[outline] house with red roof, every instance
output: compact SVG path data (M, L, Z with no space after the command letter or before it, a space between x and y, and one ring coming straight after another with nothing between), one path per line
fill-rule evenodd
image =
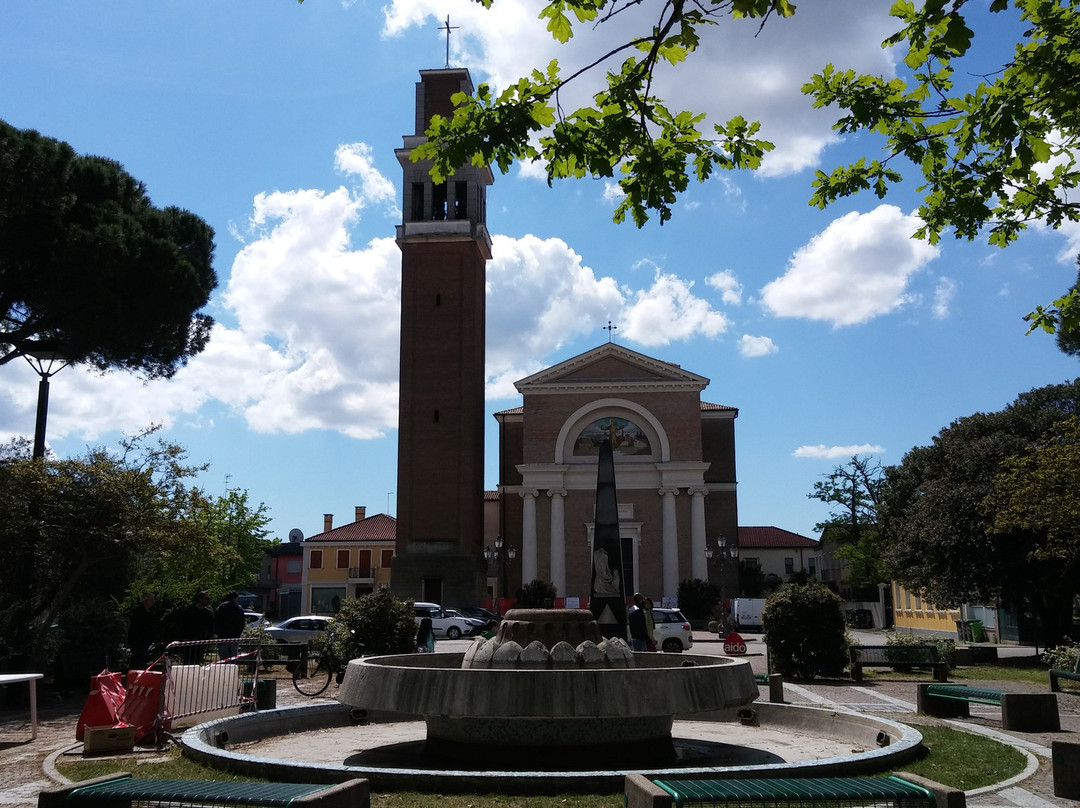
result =
M301 614L335 614L345 599L358 597L390 584L391 562L395 555L396 533L396 519L386 514L366 516L366 506L356 506L354 522L333 528L333 514L324 514L324 531L304 539L301 588Z
M739 563L757 563L764 575L776 575L786 583L794 574L803 573L818 579L822 566L822 553L819 541L773 526L739 526L738 531Z

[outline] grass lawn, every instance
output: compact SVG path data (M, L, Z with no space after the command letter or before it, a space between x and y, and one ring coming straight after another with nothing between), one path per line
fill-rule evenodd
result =
M988 738L964 732L948 727L914 725L923 735L928 754L920 761L904 766L905 770L949 786L967 790L1002 781L1021 772L1026 762L1024 756L1015 749ZM620 808L624 803L623 794L595 795L565 795L529 797L485 794L451 795L409 792L371 794L371 805L380 808L549 808ZM244 779L200 765L182 757L178 748L173 747L163 762L102 760L57 761L59 771L71 780L82 780L119 771L131 771L135 777L159 779L199 779L240 780ZM971 766L971 760L979 760L978 767Z

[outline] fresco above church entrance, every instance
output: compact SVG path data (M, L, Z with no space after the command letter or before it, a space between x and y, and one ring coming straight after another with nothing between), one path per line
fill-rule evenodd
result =
M633 456L652 456L652 448L649 438L641 428L628 419L617 417L603 417L587 425L581 432L574 443L574 457L598 456L600 446L605 439L610 439L614 455Z

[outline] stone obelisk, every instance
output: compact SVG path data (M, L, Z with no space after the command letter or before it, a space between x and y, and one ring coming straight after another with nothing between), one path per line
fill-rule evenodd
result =
M613 451L609 440L605 439L600 448L597 477L590 598L590 609L603 635L609 637L627 638L627 615L614 466Z

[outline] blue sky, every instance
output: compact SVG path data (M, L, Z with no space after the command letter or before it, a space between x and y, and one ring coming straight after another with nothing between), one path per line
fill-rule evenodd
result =
M167 383L67 368L53 379L48 434L50 449L65 457L157 423L209 470L200 481L212 495L239 487L269 507L274 535L320 532L324 512L345 524L357 505L395 515L399 252L393 240L401 200L395 150L410 133L418 69L444 67L446 39L437 29L448 13L454 26L450 62L500 86L556 56L570 70L635 24L629 13L559 49L536 19L540 3L498 0L490 12L468 1L179 0L109 2L6 0L0 9L0 120L70 142L78 152L115 158L146 185L155 204L190 208L215 227L218 287L209 310L219 323L207 351ZM935 248L913 240L914 181L882 200L863 194L822 212L808 206L812 173L877 148L872 138L837 140L828 111L813 110L798 87L827 62L891 76L900 57L878 45L895 27L885 2L803 2L793 21L716 26L689 67L660 80L669 106L758 119L777 148L758 174L726 174L689 189L664 227L653 221L640 230L610 222L617 197L610 183L587 179L548 187L535 169L516 167L489 188L488 225L496 240L488 274L488 406L491 413L520 404L512 382L606 341L611 320L619 343L711 378L703 400L736 407L740 524L773 525L810 536L828 509L806 496L820 477L858 451L892 465L959 416L1000 409L1025 390L1074 378L1080 367L1044 335L1025 336L1021 315L1063 293L1074 280L1080 232L1033 229L1008 250L947 239ZM0 368L0 437L32 435L38 376L22 361ZM979 19L979 66L989 72L1007 56L1013 21ZM495 421L487 418L488 488L495 487ZM567 92L567 108L591 90L585 82Z

